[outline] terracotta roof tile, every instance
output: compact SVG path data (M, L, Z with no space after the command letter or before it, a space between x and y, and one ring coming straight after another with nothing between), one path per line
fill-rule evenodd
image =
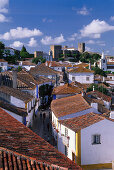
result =
M88 87L89 89L90 84L81 84L80 82L74 81L76 82L72 82L71 85L78 87L82 89L87 90Z
M54 165L66 168L73 169L81 169L76 164L61 153L56 150L56 149L43 139L39 136L37 135L28 128L21 123L19 122L3 110L0 107L0 147L10 150L11 152L17 152L15 153L12 154L16 157L17 160L17 155L21 155L21 159L24 155L24 161L28 156L29 161L36 161L40 170L40 166L39 163L46 164L50 166L53 164ZM29 162L30 163L30 167L32 166L31 164L33 163ZM22 161L21 164L19 163L20 166L22 166ZM17 153L19 154L16 155L16 153ZM28 165L28 163L25 164ZM6 162L7 164L7 159ZM16 161L12 162L13 163Z
M12 112L18 115L23 116L27 116L27 112L26 109L17 107L13 105L9 104L11 103L7 103L5 102L0 100L0 107L4 109Z
M91 95L97 98L101 98L106 101L110 102L112 98L109 96L105 95L105 94L100 92L96 90L95 91L91 91L87 93L87 95Z
M6 94L7 94L11 96L15 97L25 102L26 102L33 99L33 96L27 93L23 92L20 90L12 88L5 86L0 86L0 92Z
M73 86L70 84L64 84L66 85L56 87L54 88L52 93L57 95L66 94L74 94L79 93L83 90L81 88L74 86Z
M100 114L93 113L90 113L77 117L69 119L61 120L58 122L60 123L72 130L76 132L81 129L83 129L87 127L92 125L92 124L96 123L105 119L106 118L99 115Z
M22 61L22 66L36 66L36 64L35 64L30 61Z
M8 62L3 59L0 59L0 62Z
M52 67L64 67L64 65L58 62L54 61L47 61L46 60L45 65L49 67L49 66Z
M71 69L67 72L72 73L94 73L94 71L88 69L83 67L79 67Z
M61 73L54 70L47 66L44 65L46 64L41 64L35 67L36 68L31 68L30 70L30 74L35 75L56 75Z
M72 96L59 99L53 100L51 104L51 109L57 117L60 117L74 113L75 113L91 108L84 98L83 99L82 94L79 94Z

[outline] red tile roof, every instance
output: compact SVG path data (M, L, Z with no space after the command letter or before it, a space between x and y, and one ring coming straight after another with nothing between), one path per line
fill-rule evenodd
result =
M46 60L45 65L49 67L49 66L52 67L63 67L65 66L60 63L55 61L47 61Z
M2 93L12 96L21 100L25 102L31 101L34 97L28 93L24 92L23 92L20 90L8 87L9 86L0 86L0 93Z
M0 59L0 62L8 62L3 59Z
M69 119L61 120L60 119L59 123L62 124L72 130L76 132L81 129L83 129L96 123L105 119L106 118L99 115L100 114L93 113L90 113L77 117Z
M79 94L72 96L59 99L53 100L51 104L51 109L54 113L57 116L55 117L60 117L74 113L75 113L91 108L84 98L83 99L82 94Z
M89 69L87 69L83 67L77 67L79 68L74 68L69 70L68 72L71 73L93 73L95 72Z
M54 165L49 165L45 163L38 161L34 158L29 157L18 153L16 152L11 151L11 150L0 147L0 168L7 169L9 169L10 166L10 169L14 169L14 170L18 169L21 170L21 169L25 170L29 169L30 170L52 170L52 169L56 170L61 169L68 170L68 168L58 167L60 166Z
M105 95L105 94L100 92L96 90L95 91L91 91L87 93L87 95L91 95L97 98L101 98L105 101L106 101L110 102L112 98L109 96Z
M30 74L35 75L56 75L61 73L54 70L47 66L46 67L44 63L42 64L41 64L35 67L30 69Z
M52 93L57 95L68 94L74 94L79 93L83 90L81 88L74 86L73 86L70 84L64 84L66 85L56 87L54 88Z
M43 139L21 123L19 122L11 116L6 112L0 108L0 147L10 150L13 152L16 152L22 155L25 155L29 157L30 159L30 161L33 157L36 161L41 162L50 165L55 165L71 169L81 169L76 164L61 153L56 150L56 149ZM14 163L16 162L15 160Z

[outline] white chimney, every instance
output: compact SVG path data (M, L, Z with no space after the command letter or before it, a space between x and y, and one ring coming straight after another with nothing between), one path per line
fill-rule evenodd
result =
M53 66L52 65L52 63L50 61L49 67Z
M111 111L110 114L110 118L113 119L114 119L114 111Z
M89 61L89 68L91 71L91 63Z
M45 65L46 66L48 66L48 62L46 60Z
M98 112L98 103L91 103L91 107L96 109Z
M93 91L95 91L95 88L93 84Z

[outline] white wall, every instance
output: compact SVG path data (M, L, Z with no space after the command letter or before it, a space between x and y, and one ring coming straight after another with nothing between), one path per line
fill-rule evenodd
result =
M24 101L23 101L12 96L11 97L11 101L10 101L12 105L14 105L20 108L25 108L25 104Z
M6 62L0 62L0 67L2 67L2 71L7 71L8 67L8 63Z
M66 128L68 129L68 136L70 137L68 141L69 141L68 144L69 142L68 151L68 156L66 156L72 160L72 152L75 153L76 153L76 145L75 140L76 142L75 136L75 132L70 129ZM65 126L61 124L61 126L59 123L59 131L58 135L59 133L58 138L58 150L64 154L65 154L65 144L63 144L61 134L64 134L65 136Z
M83 165L94 164L107 163L111 163L114 159L114 150L113 152L114 144L114 122L110 121L105 119L106 120L101 121L90 126L86 128L81 130L81 164ZM94 135L95 134L100 134L101 136L101 144L92 145L92 135Z
M92 73L69 73L69 83L73 82L72 81L72 77L75 77L75 81L79 82L83 84L89 84L94 83L94 74ZM86 80L86 77L89 77L89 81Z

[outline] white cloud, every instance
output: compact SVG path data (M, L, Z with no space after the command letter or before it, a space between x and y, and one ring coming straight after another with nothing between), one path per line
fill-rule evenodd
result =
M114 16L111 16L110 19L112 21L114 21Z
M9 4L9 0L0 0L0 7L1 9L5 7L5 6Z
M75 41L77 37L77 40L79 38L77 33L75 33L69 37L68 40L71 41Z
M28 44L29 47L36 47L37 45L37 41L33 38L31 38Z
M43 17L42 22L47 23L45 22L49 23L52 23L54 21L51 19L44 18Z
M62 34L58 37L52 38L51 36L47 36L44 38L42 38L41 43L45 45L57 44L61 44L61 43L65 42L65 40Z
M77 14L83 15L86 16L84 15L89 15L89 11L85 6L83 7L79 10L78 9Z
M96 38L100 38L102 33L109 31L110 31L114 30L114 26L109 25L109 24L104 21L100 21L98 18L97 20L93 20L91 23L86 26L85 25L81 31L80 29L81 35L81 37L85 37Z
M9 18L8 20L3 14L0 14L0 22L9 22Z
M43 34L40 30L36 29L30 30L27 28L18 27L15 29L10 29L10 31L3 34L4 35L0 34L0 39L9 40L13 39L17 39L18 38L19 39L24 38L28 38L34 36L41 36Z
M87 51L92 52L93 50L93 49L87 46L85 47L85 51Z
M87 43L85 44L95 44L101 46L105 46L106 45L104 41L99 41L89 40L85 42Z
M1 9L0 7L0 13L8 13L8 9L7 8L3 8Z
M19 48L17 47L22 47L23 45L23 43L19 41L14 41L13 44L10 44L10 47Z

